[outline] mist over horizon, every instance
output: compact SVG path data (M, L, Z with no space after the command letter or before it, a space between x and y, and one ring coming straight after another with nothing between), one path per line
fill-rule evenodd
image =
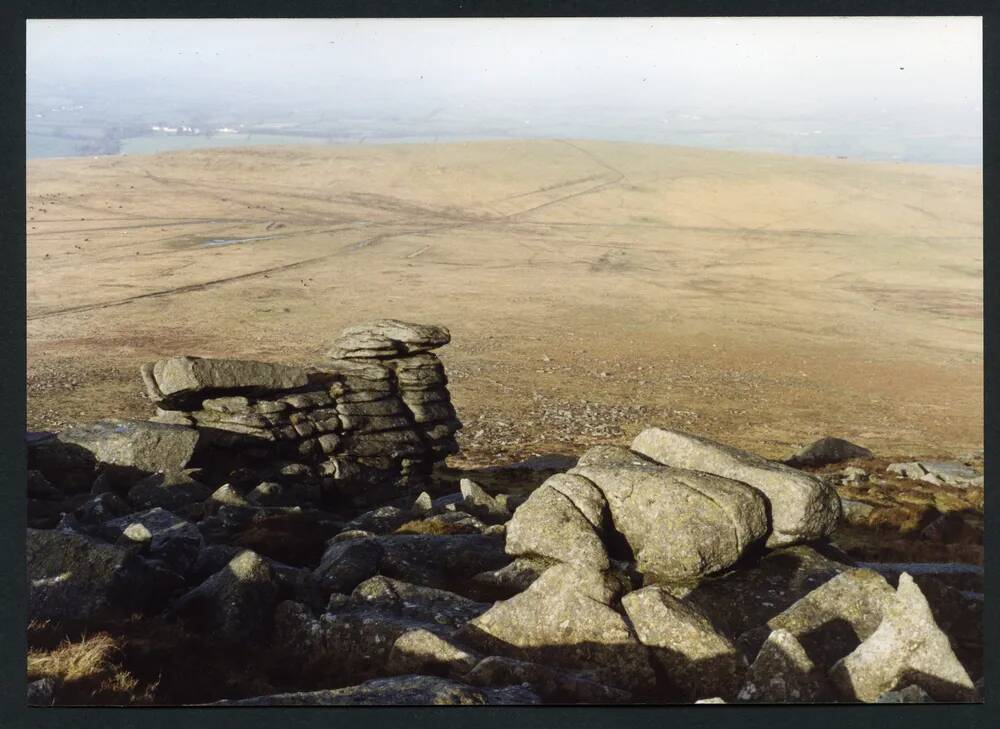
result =
M982 159L982 54L980 18L700 18L668 19L110 20L32 21L27 22L27 125L29 158L153 152L163 150L265 143L363 143L481 139L584 138L899 161L978 165Z

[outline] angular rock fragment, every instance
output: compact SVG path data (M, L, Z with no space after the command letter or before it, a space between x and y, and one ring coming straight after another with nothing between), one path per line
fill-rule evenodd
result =
M156 388L149 387L149 378L144 374L152 401L176 400L187 395L227 390L285 390L304 387L309 381L307 369L284 365L250 361L204 358L181 356L160 360L153 364L151 372Z
M809 703L827 700L830 694L824 675L812 662L798 641L787 631L779 629L770 634L751 665L738 696L739 701L758 703Z
M694 607L675 598L661 587L654 585L629 593L622 598L622 605L640 641L649 648L653 661L659 665L673 685L689 700L707 696L734 696L740 687L747 667L744 657L725 636L721 635L704 615Z
M749 453L680 431L647 427L632 443L631 449L661 463L673 467L701 471L742 482L762 492L770 504L772 530L767 540L767 546L774 547L810 541L826 536L834 530L840 516L840 500L834 490L817 478L787 466L769 461Z
M480 658L445 638L424 628L417 628L401 634L393 644L387 662L387 671L396 674L428 674L458 677L470 671Z
M926 598L909 574L903 573L900 577L895 597L886 607L884 617L877 630L848 655L836 663L830 670L830 676L844 698L870 703L886 692L911 684L917 685L938 701L975 701L974 684L952 649L948 637L938 627Z
M179 599L175 606L175 612L199 628L229 642L239 642L260 636L270 628L272 613L277 598L278 590L273 570L263 558L251 551L244 550L231 560L225 567Z
M788 632L798 640L814 664L825 670L852 651L875 632L881 622L887 606L894 599L895 591L881 575L869 569L849 569L826 582L771 619L763 626L740 637L740 644L753 654L771 631L780 629Z
M157 507L146 511L128 515L105 522L100 529L102 535L110 541L138 546L147 554L166 563L183 575L193 567L204 544L203 537L195 525L161 508Z
M458 637L487 651L523 660L562 667L590 669L609 685L630 690L643 690L652 687L654 677L646 648L640 644L626 621L610 604L615 596L615 589L601 572L572 564L559 564L549 569L523 592L494 606L461 629Z

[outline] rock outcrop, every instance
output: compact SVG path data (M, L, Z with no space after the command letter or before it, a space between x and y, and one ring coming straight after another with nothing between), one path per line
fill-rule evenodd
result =
M770 505L771 530L766 546L773 547L812 541L830 534L837 525L841 510L838 496L833 489L817 478L787 466L766 460L758 456L703 438L679 431L649 427L637 436L631 447L635 451L665 465L709 473L742 482L763 493Z

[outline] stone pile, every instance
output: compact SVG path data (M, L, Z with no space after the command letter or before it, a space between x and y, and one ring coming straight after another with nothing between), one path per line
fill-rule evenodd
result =
M155 422L198 429L203 448L239 453L247 464L285 462L285 476L320 480L329 494L369 503L392 496L392 486L422 483L436 462L457 451L454 435L461 425L450 402L446 376L439 359L431 351L451 340L446 328L383 320L347 329L335 342L328 361L317 367L307 368L247 361L175 357L144 365L141 372L150 398L157 406Z

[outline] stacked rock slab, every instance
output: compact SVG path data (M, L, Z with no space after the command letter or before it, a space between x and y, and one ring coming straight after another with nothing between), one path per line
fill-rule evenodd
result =
M204 446L219 448L238 456L238 462L287 463L295 477L320 480L325 490L361 505L391 496L396 487L422 482L435 462L458 450L453 434L461 427L451 403L443 366L431 350L451 340L446 328L384 320L346 330L336 341L327 362L311 368L238 360L173 357L142 366L142 374L150 398L157 406L156 421L197 428Z

